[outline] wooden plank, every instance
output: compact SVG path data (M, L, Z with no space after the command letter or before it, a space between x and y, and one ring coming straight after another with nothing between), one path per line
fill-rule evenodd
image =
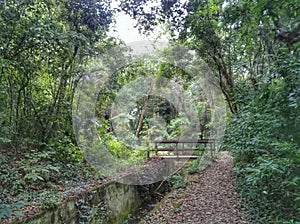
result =
M174 148L158 148L154 150L157 150L158 152L161 151L173 151L177 149Z
M158 140L154 141L154 143L159 144L168 144L185 143L204 143L202 144L209 143L214 143L215 141L215 139L178 139L176 140Z
M188 156L183 156L181 155L177 157L177 155L166 155L164 156L159 156L159 158L166 159L173 159L171 160L178 159L196 159L201 157L198 156L190 156L186 155Z
M173 148L158 148L150 151L156 151L157 149L158 153L160 151L178 151L176 150L181 151L196 151L196 150L200 151L199 149L193 148L177 148L179 149Z

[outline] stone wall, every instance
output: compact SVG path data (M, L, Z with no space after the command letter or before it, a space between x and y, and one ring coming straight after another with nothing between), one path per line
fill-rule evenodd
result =
M94 188L86 192L82 193L76 198L60 204L55 208L41 213L27 220L22 223L37 224L66 224L89 223L93 224L110 223L116 224L123 223L129 213L133 213L142 203L140 195L138 190L138 186L132 185L127 185L116 182L111 182Z

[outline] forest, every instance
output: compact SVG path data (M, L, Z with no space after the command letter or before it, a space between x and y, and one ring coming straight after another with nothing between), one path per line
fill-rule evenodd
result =
M21 208L25 206L38 207L45 209L53 208L62 197L59 193L80 183L102 179L119 169L147 161L147 150L153 146L153 140L188 138L211 138L225 132L218 150L230 152L233 157L233 171L237 178L236 187L247 208L248 223L300 223L300 0L273 1L269 0L122 0L115 6L108 0L0 0L0 193L0 224L5 219L24 216ZM152 57L131 54L129 47L123 41L111 36L109 31L114 23L116 12L124 12L136 21L136 26L142 34L150 35L158 25L169 35L169 46L156 52ZM206 94L198 79L214 79L212 86L219 91L213 100ZM96 157L101 158L101 169L90 162ZM108 154L96 154L100 147L104 147ZM83 149L88 147L88 154L93 153L92 159ZM116 159L113 170L110 161Z

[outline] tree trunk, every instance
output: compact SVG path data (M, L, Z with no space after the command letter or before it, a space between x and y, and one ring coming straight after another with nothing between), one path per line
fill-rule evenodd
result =
M142 128L143 124L144 117L146 110L150 97L151 92L152 92L155 81L156 80L153 80L147 93L146 98L143 105L139 119L138 125L136 131L135 135L137 136L135 137L139 137L139 134Z

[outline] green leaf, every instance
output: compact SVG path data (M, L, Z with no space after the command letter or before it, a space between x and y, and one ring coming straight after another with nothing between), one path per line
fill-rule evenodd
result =
M4 204L0 204L0 221L2 218L9 217L12 215L12 210L8 205Z
M24 213L20 211L15 211L12 213L16 216L20 217L24 216Z
M14 203L13 202L12 207L16 207L19 208L27 204L25 203L27 202L21 201L19 201Z

